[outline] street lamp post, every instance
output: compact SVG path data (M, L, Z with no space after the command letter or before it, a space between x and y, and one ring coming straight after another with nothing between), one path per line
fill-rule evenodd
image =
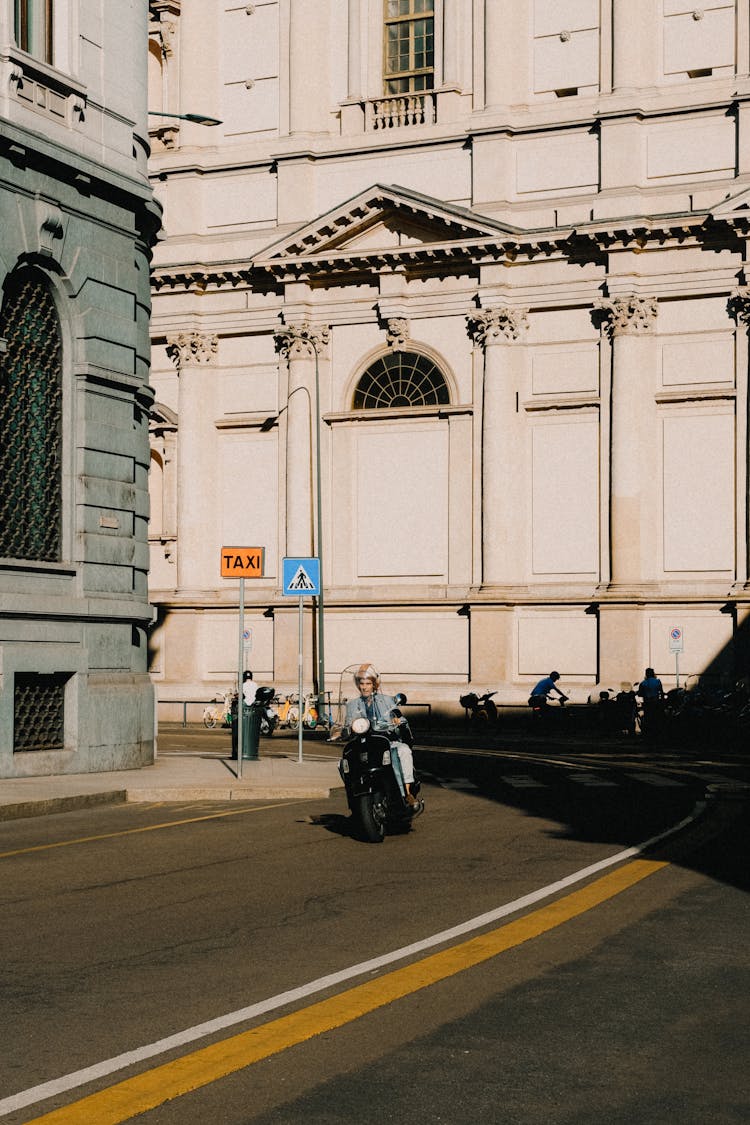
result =
M189 113L183 114L158 111L147 111L149 116L182 120L192 123L207 126L217 126L224 123L220 120L206 115Z
M315 376L316 451L317 526L317 549L320 571L320 591L318 597L318 650L317 654L318 672L318 722L322 721L325 713L325 670L324 647L324 597L322 521L321 447L320 389L318 345L317 340L314 346Z

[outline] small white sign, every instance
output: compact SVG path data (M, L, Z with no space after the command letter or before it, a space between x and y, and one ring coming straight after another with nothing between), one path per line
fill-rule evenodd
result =
M672 653L680 653L684 651L684 633L682 627L678 626L672 626L669 631L669 651Z

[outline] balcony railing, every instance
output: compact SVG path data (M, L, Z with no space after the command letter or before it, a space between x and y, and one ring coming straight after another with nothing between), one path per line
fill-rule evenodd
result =
M436 120L436 97L433 91L422 92L369 99L364 103L365 113L365 131L370 132L403 127L434 124Z

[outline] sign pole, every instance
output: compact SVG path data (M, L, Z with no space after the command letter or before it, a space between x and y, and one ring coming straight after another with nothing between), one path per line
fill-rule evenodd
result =
M676 676L676 686L679 690L680 685L679 672L679 652L677 649L675 652Z
M244 704L243 693L244 645L244 618L245 596L245 580L242 576L239 581L239 647L238 670L238 695L236 721L238 725L237 730L237 778L241 780L242 774L243 750L243 708Z
M321 594L320 561L317 557L285 557L282 561L282 573L283 577L282 592L284 596L293 596L298 598L298 617L299 631L298 654L298 760L301 765L303 758L303 717L305 713L303 691L303 601L305 596L317 597Z
M298 606L299 643L298 660L298 698L299 702L298 709L299 713L298 722L298 763L302 765L303 759L303 715L304 711L303 698L303 597L298 597Z

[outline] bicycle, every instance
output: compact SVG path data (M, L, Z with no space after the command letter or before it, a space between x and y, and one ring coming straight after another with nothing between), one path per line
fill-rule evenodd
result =
M208 729L214 729L220 722L223 727L228 727L232 725L232 703L235 693L229 690L220 695L215 696L215 704L208 704L205 708L203 714L203 720L204 726ZM222 703L220 707L215 706L218 703Z

